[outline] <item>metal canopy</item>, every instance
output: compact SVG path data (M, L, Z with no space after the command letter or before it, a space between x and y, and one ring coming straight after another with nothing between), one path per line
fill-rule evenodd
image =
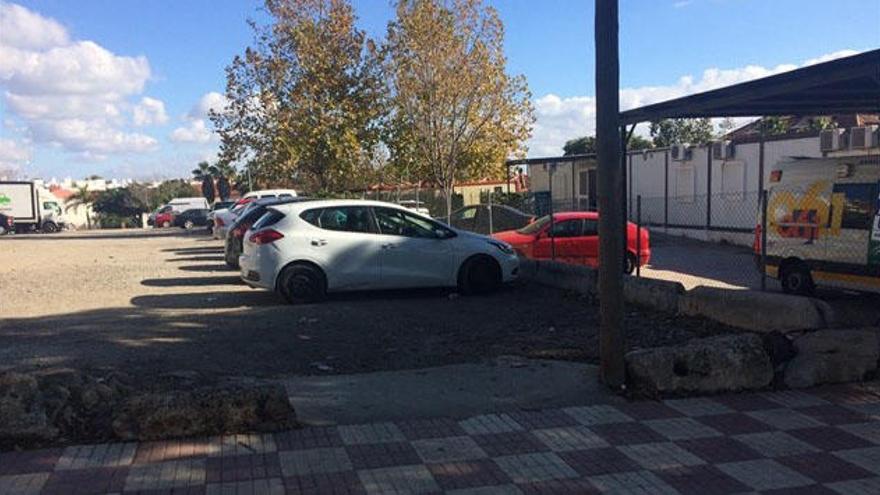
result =
M825 115L847 113L880 113L880 48L856 55L806 67L764 78L626 111L620 113L620 124L625 125L671 118L734 117L783 115Z

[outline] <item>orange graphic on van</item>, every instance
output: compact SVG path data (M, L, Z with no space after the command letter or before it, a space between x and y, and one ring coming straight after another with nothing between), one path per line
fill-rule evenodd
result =
M784 238L798 238L805 239L808 244L813 242L825 236L838 236L840 232L844 202L843 196L839 194L830 194L830 182L822 180L814 182L805 191L776 190L772 191L768 206L768 216L769 230Z

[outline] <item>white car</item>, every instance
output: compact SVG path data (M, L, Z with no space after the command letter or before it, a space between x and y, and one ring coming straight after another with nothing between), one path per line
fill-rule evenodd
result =
M249 285L279 292L290 302L307 302L321 300L327 292L354 290L429 287L457 287L465 294L488 292L518 277L519 261L511 246L495 239L455 229L394 204L374 201L350 200L323 200L271 206L246 235L243 252L239 259L242 279Z
M235 207L232 207L224 209L216 210L213 214L213 219L212 217L213 224L212 235L214 239L225 239L227 230L234 222L237 216L236 214ZM238 206L239 210L244 206Z

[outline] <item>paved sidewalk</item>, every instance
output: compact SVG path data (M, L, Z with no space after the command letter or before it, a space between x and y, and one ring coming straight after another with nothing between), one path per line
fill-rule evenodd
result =
M273 434L256 434L162 442L94 445L0 454L0 494L150 493L179 494L307 494L454 493L458 494L721 493L809 493L880 494L880 382L864 385L837 386L809 391L729 395L710 398L589 406L475 416L463 420L439 419L311 428Z

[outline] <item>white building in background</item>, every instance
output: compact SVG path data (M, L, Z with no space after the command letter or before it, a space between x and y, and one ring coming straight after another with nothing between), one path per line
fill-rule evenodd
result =
M627 213L631 220L636 220L638 213L638 199L641 195L641 221L653 230L705 240L751 245L758 218L761 191L776 163L795 157L844 156L854 154L878 154L877 137L873 140L873 147L853 149L847 138L835 139L830 148L822 141L819 131L802 131L793 125L794 133L766 137L764 141L764 170L760 166L760 138L753 123L728 135L730 139L713 143L709 146L676 146L627 153L626 162ZM512 165L526 165L536 205L547 205L551 197L554 211L597 209L596 162L594 156L582 156L539 158L508 162ZM837 120L842 127L834 132L846 137L855 128L866 128L877 136L877 115L855 115Z

